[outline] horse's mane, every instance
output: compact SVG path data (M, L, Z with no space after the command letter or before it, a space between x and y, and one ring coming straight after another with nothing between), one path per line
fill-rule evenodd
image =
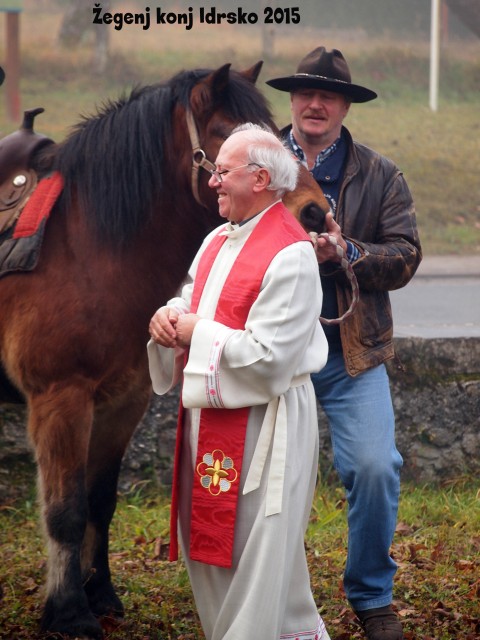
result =
M115 101L109 100L100 107L95 115L83 118L73 128L70 134L57 150L54 165L63 175L65 183L63 202L69 207L76 193L81 205L85 210L98 238L105 242L122 245L128 242L152 212L153 205L164 185L164 168L166 162L175 162L175 151L167 144L172 138L172 118L173 108L177 102L187 107L192 89L210 70L199 69L179 73L165 83L134 88L128 96L124 94ZM230 83L219 107L235 121L267 121L271 119L269 107L264 97L248 80L238 73L230 72Z

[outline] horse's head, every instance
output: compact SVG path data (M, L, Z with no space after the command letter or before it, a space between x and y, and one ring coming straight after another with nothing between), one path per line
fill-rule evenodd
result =
M297 185L295 191L286 193L283 198L284 204L300 222L307 231L314 231L318 233L324 232L324 224L325 216L330 210L330 206L318 184L305 166L301 165Z
M264 62L260 61L248 69L240 72L233 71L230 64L225 64L216 70L206 73L193 87L190 92L188 103L183 106L185 119L188 130L192 152L190 160L192 168L191 179L191 188L196 200L216 212L217 208L216 195L208 187L209 169L214 168L215 159L222 143L228 137L235 126L245 122L252 122L270 127L274 132L279 133L273 120L268 102L255 85ZM320 188L307 169L301 167L297 189L292 193L286 194L284 201L287 207L308 230L321 230L325 213L329 211L329 206Z
M267 101L255 86L263 62L259 62L251 68L240 72L232 70L230 64L225 64L215 70L198 70L193 72L180 74L172 79L173 86L180 84L191 84L187 94L184 90L178 101L176 122L183 120L183 131L176 134L181 136L181 141L176 144L177 148L185 148L189 150L184 157L182 166L189 176L190 187L196 201L212 211L217 212L216 194L206 185L210 176L209 171L215 167L214 163L220 147L236 125L247 122L253 122L275 128Z

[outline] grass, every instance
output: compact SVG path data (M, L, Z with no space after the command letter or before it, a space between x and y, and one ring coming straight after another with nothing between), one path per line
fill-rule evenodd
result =
M418 224L425 255L480 253L480 185L478 177L480 123L478 119L478 85L480 77L480 59L476 42L448 42L443 44L439 108L435 114L428 107L429 60L428 44L379 39L348 42L342 35L342 48L350 64L356 82L377 89L380 99L365 105L353 105L346 122L356 139L391 157L405 174L416 203ZM258 83L270 101L277 123L284 126L289 120L288 94L274 91L264 84L265 79L288 73L295 68L300 57L321 42L329 48L340 45L334 33L324 34L307 27L298 39L298 29L284 29L275 34L275 55L268 56L262 51L260 31L252 27L196 25L190 32L176 25L142 31L137 29L111 30L111 57L106 74L99 76L92 72L92 41L88 37L78 49L60 50L56 39L63 12L58 2L25 0L21 34L22 64L21 96L23 108L43 106L47 111L37 119L36 129L58 141L62 140L81 115L94 113L97 105L130 89L133 85L159 81L184 68L213 67L229 62L237 69L246 68L267 57ZM13 131L20 124L7 121L4 101L0 99L0 135ZM119 3L117 10L130 7L128 3Z
M398 523L392 554L399 567L396 578L394 604L404 623L406 640L475 640L480 632L478 601L480 593L480 538L478 530L480 511L480 483L477 479L464 477L440 486L419 486L407 483L403 486ZM166 559L168 539L169 497L162 492L155 492L147 487L135 487L126 495L121 496L111 529L111 564L114 581L126 609L126 618L120 626L105 623L106 640L203 640L187 576L183 562L169 563ZM42 587L45 577L45 542L39 530L37 510L32 489L29 494L0 507L0 546L2 561L0 576L2 595L0 611L0 638L22 640L36 637L42 602ZM356 640L362 637L344 597L341 579L344 564L347 534L345 502L342 489L331 478L318 486L306 539L307 554L313 590L319 609L327 624L332 640Z

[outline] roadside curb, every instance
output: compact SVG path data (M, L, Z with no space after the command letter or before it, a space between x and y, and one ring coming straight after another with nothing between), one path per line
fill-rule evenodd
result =
M468 256L450 255L444 256L425 256L420 264L414 277L475 277L480 278L480 255Z

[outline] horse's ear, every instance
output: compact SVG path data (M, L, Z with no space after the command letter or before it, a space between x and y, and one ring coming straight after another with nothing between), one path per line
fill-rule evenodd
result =
M242 75L253 84L255 84L257 80L263 65L263 61L261 60L254 65L245 71L241 72L241 76Z
M222 96L227 88L229 83L229 76L231 64L227 63L211 73L193 88L190 98L192 109L195 111L204 109L214 103L216 98Z
M228 87L229 83L229 77L231 64L227 63L221 67L211 74L211 89L213 97L222 96Z

